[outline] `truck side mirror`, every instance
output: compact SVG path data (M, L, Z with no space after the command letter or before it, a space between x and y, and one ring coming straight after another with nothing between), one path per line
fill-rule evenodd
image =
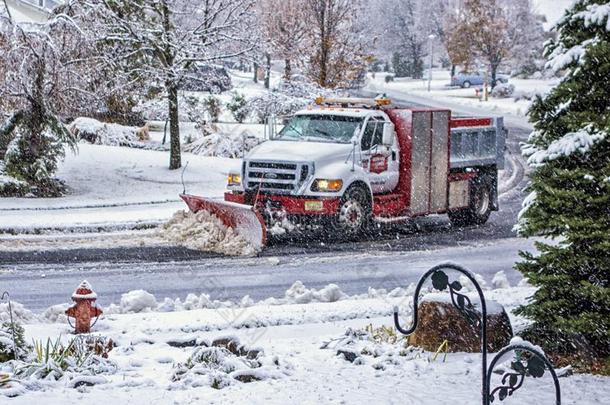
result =
M382 144L385 146L390 147L393 145L394 139L395 127L393 123L391 122L385 122L384 124L382 138Z

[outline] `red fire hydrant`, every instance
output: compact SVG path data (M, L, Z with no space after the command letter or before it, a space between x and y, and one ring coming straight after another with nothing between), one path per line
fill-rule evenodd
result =
M98 317L104 312L96 305L97 294L92 289L89 283L85 279L78 287L72 295L72 299L75 303L64 312L69 317L75 318L75 334L90 333L91 323L91 318Z

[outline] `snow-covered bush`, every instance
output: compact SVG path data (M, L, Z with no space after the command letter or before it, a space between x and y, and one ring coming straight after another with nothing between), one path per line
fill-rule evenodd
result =
M31 187L30 191L39 196L57 196L62 194L65 188L61 182L53 177L57 169L59 161L63 159L65 155L64 145L69 145L75 152L76 146L75 139L67 129L55 116L27 110L23 112L23 116L14 127L11 133L11 139L4 157L4 169L7 175L21 181L25 182ZM4 186L5 190L15 186L15 182L8 178L8 186ZM16 192L21 193L23 188L19 187Z
M221 111L222 104L218 98L212 95L210 95L204 99L203 103L206 110L212 122L218 122ZM193 121L196 122L198 121Z
M247 102L243 95L235 92L232 96L231 101L227 105L227 107L231 113L236 122L242 123L247 117L249 113Z
M495 98L507 98L512 96L515 90L515 86L513 84L507 83L498 83L493 89L491 93L491 96Z
M140 128L127 126L111 123L104 123L91 118L79 117L74 120L68 127L73 136L80 140L85 141L89 143L101 145L120 146L132 146L139 142L149 140L149 131L147 125Z
M282 378L290 373L291 365L280 363L279 359L275 358L270 359L266 357L261 349L252 349L240 343L236 336L216 338L210 345L196 348L185 363L174 364L170 389L183 389L187 387L209 386L216 389L221 389L238 382L247 383L261 380Z
M264 123L267 117L272 115L279 116L288 116L303 108L312 102L312 99L291 96L276 92L268 92L263 95L254 97L248 100L248 108L259 123Z
M30 190L28 183L11 176L7 175L4 170L4 163L0 160L0 197L22 197L28 194Z
M217 132L202 136L183 145L183 151L204 156L214 156L234 158L238 158L242 157L253 148L259 144L261 140L246 130L239 132L233 132L227 133Z
M17 358L21 358L29 352L30 348L25 342L24 329L18 322L3 322L0 326L0 363L2 363ZM13 345L13 332L15 341ZM15 356L15 351L17 352Z
M59 337L53 342L49 337L45 343L41 340L34 341L34 357L13 363L14 375L21 380L36 380L40 379L51 380L59 380L67 378L71 381L82 376L92 377L101 374L115 374L118 368L116 363L98 354L96 349L89 345L83 343L83 339L91 339L88 336L84 338L80 336L69 341L65 346Z

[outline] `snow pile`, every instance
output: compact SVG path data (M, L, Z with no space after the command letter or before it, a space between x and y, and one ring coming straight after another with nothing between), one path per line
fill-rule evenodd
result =
M134 146L139 142L149 140L148 126L145 126L141 128L125 126L112 123L105 123L91 118L83 117L78 117L68 127L69 131L78 139L94 144L114 146Z
M196 348L185 363L174 364L169 389L184 389L204 386L208 386L217 389L221 389L236 383L246 383L271 379L279 379L289 375L292 368L289 364L280 363L277 357L270 359L265 356L262 349L253 349L241 344L238 338L233 336L216 338L211 344Z
M165 224L160 231L160 236L172 243L192 249L197 250L214 252L227 255L238 255L247 256L257 254L257 249L244 238L232 229L225 226L219 218L204 210L199 211L195 213L182 210L175 213L170 221Z
M224 133L218 132L196 138L193 142L183 145L183 151L192 153L197 155L208 156L213 156L233 158L240 158L261 142L261 140L247 130L236 133Z
M498 271L494 276L492 280L492 285L494 289L502 289L509 288L511 287L505 272L503 271Z
M315 302L334 302L348 297L346 296L336 284L330 284L318 291L314 289L307 289L301 281L296 281L285 293L285 300L292 303L301 304Z
M146 312L157 308L157 301L153 295L144 290L133 290L126 293L122 294L120 302L120 313L131 313Z
M35 315L31 311L27 309L20 303L15 301L11 301L12 315L12 320L17 323L21 323L21 324L30 322L36 319ZM0 324L6 322L10 322L11 320L8 302L0 302Z
M547 148L542 149L530 143L522 145L522 152L524 156L528 158L528 164L535 167L543 165L547 162L563 157L567 157L576 153L585 154L597 143L605 139L607 133L595 131L590 125L579 131L568 133L562 137L550 143ZM538 133L534 132L530 137L531 140L536 137Z
M40 319L52 323L67 323L67 317L64 312L70 307L69 303L60 304L54 305L48 308L40 315Z

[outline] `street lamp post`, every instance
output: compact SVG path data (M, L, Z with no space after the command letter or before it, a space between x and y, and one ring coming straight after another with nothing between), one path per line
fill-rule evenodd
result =
M430 48L430 59L429 63L428 82L428 92L432 91L431 90L432 67L433 61L433 40L435 39L435 35L431 34L428 36Z

